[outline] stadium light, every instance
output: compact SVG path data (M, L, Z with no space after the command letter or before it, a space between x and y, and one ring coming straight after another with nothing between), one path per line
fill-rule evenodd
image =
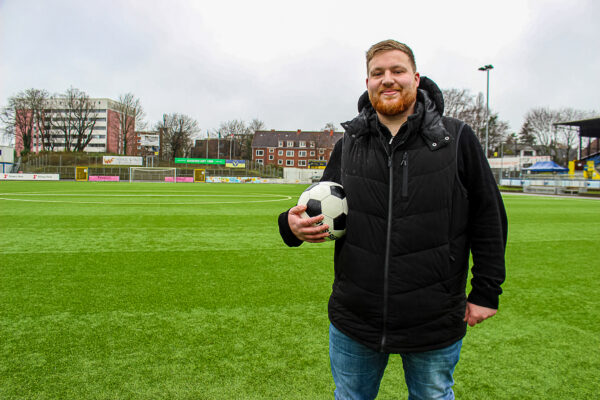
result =
M491 64L489 64L482 67L478 68L479 71L486 71L487 76L487 80L486 103L486 125L485 146L485 153L486 159L488 156L488 146L489 124L489 71L494 68Z

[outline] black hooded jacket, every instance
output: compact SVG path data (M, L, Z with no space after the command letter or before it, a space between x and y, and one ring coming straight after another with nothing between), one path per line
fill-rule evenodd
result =
M418 352L443 348L462 338L467 330L464 320L466 300L465 290L470 252L474 260L472 286L468 300L475 304L491 308L498 308L498 299L505 276L504 253L507 234L507 220L502 200L480 145L471 128L458 120L443 116L443 97L437 85L423 76L419 86L415 111L394 137L379 121L366 93L359 100L359 116L342 125L345 129L344 137L336 144L322 180L340 182L345 188L349 207L346 236L336 242L334 258L335 276L329 304L329 318L333 325L348 336L373 349L389 353ZM279 220L280 233L287 245L296 246L301 244L288 227L287 212L281 214Z

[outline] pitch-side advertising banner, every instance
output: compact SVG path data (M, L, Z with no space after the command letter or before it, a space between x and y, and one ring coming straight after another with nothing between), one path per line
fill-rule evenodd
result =
M227 168L245 168L245 160L226 160L226 164L225 164Z
M270 181L264 178L256 177L216 177L208 176L206 178L206 182L211 183L267 183Z
M225 165L227 160L223 159L217 159L197 158L175 158L175 163L196 164L200 164L221 165Z
M127 156L103 156L103 165L126 165L143 166L143 157Z
M59 174L36 174L14 173L5 173L0 175L0 180L18 180L22 181L24 180L47 181L59 181Z
M141 135L140 138L140 145L143 146L152 146L159 147L160 145L160 139L159 135L151 135L147 134L145 135Z

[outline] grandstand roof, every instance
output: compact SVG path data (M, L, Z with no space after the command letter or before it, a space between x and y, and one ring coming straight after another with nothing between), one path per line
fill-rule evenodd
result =
M590 119L555 123L554 126L575 126L579 127L579 135L583 137L593 137L600 138L600 118L594 118Z

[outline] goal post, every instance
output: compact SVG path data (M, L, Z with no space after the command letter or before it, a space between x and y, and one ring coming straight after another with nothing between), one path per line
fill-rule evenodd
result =
M130 167L129 172L129 182L171 182L175 183L177 179L176 168L170 167Z

